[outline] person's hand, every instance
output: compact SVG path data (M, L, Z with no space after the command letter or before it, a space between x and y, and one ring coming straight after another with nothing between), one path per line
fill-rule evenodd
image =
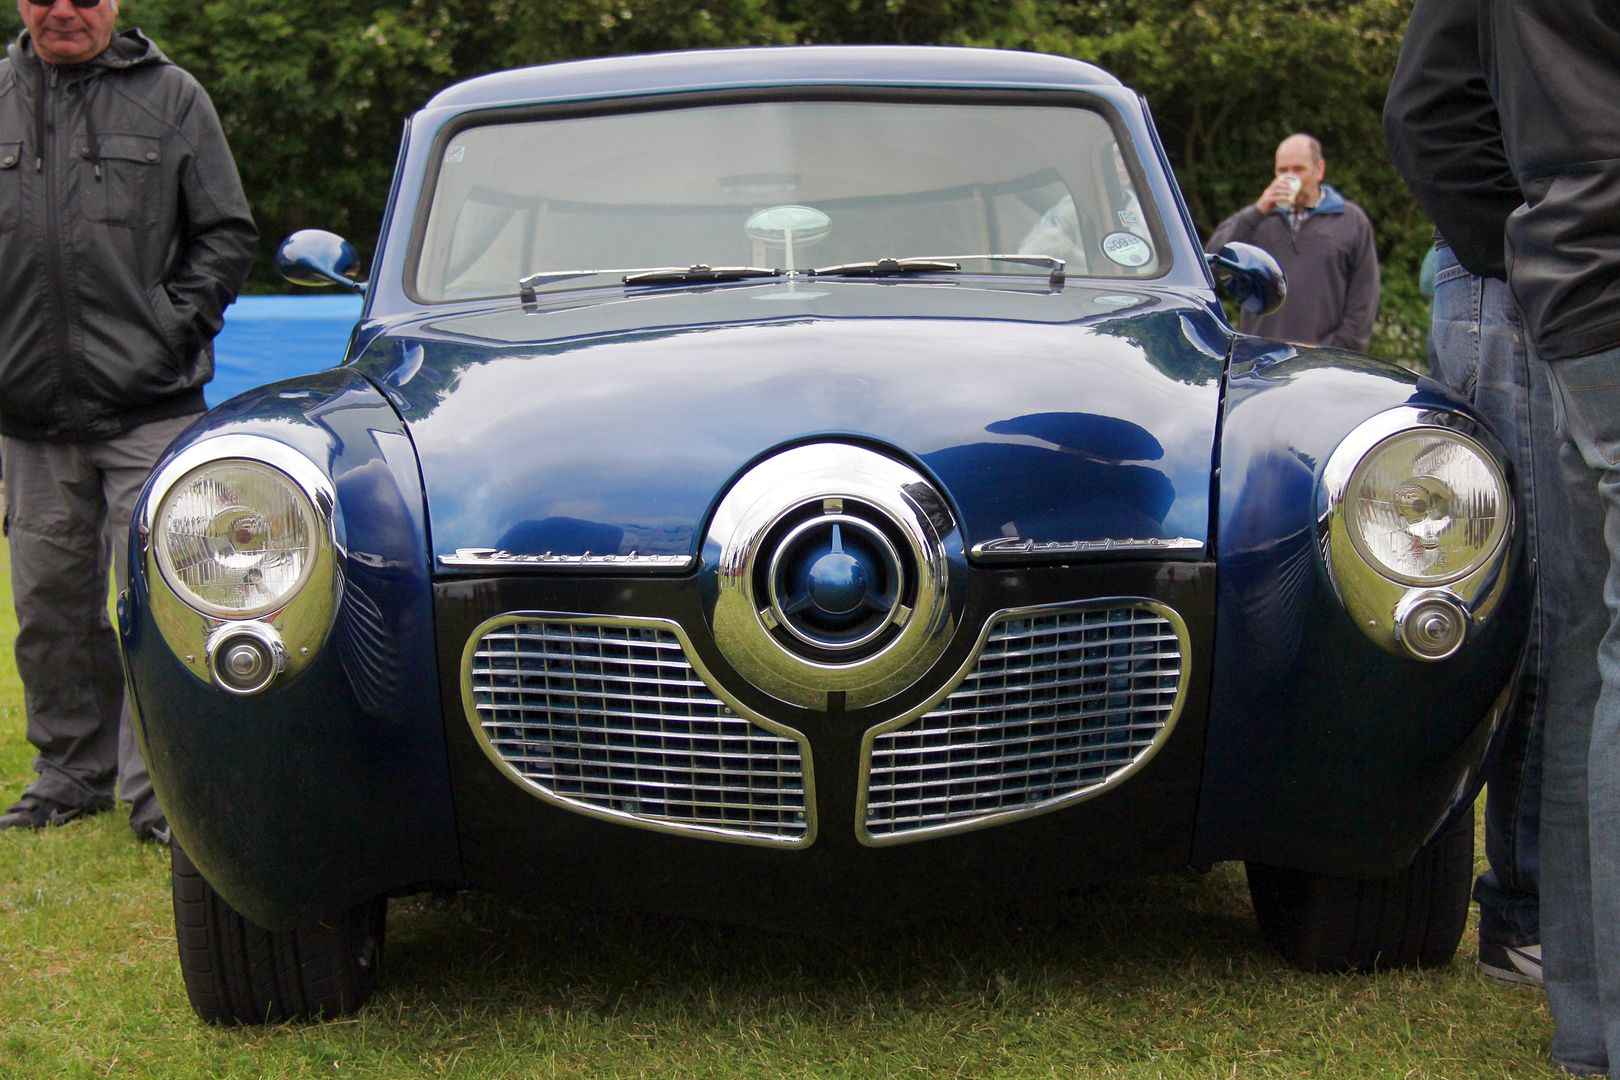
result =
M1287 173L1276 177L1257 200L1256 205L1262 214L1269 214L1279 205L1290 206L1296 198L1300 188L1299 178Z

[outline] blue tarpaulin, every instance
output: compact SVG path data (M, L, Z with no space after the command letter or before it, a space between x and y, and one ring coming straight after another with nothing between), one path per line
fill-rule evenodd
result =
M208 406L215 406L242 392L273 381L330 368L340 362L361 309L362 298L357 295L334 296L242 296L226 311L223 328L215 342L215 377L204 389Z

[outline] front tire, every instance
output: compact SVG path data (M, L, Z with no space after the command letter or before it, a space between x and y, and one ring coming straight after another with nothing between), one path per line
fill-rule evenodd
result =
M1472 886L1474 817L1468 811L1422 848L1410 866L1384 879L1346 878L1248 863L1245 867L1256 917L1265 939L1292 965L1310 971L1371 971L1376 969L1442 966L1452 960L1465 926Z
M201 1020L219 1024L256 1024L338 1017L358 1010L373 993L379 971L385 933L386 898L379 898L328 918L285 931L268 931L240 916L208 883L178 845L172 847L172 886L181 971L190 1003Z

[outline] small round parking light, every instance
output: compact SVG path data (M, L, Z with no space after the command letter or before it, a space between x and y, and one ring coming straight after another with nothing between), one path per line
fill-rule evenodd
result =
M1396 631L1399 642L1414 658L1425 661L1439 661L1454 655L1461 647L1467 636L1467 617L1457 600L1444 593L1425 593L1411 596L1402 602L1396 613Z
M286 667L286 649L274 628L262 623L243 623L222 625L210 638L207 652L209 665L215 684L227 692L239 695L253 695L265 690Z

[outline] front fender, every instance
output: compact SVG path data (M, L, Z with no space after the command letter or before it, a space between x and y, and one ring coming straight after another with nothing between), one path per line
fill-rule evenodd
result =
M1392 365L1340 350L1292 348L1239 340L1252 353L1235 357L1226 393L1218 492L1217 549L1220 574L1211 716L1194 856L1201 865L1234 858L1344 876L1377 877L1401 869L1451 813L1478 793L1479 770L1522 648L1528 592L1517 549L1508 556L1513 575L1498 609L1454 658L1430 664L1385 652L1357 627L1335 594L1318 545L1318 490L1323 466L1339 442L1367 417L1402 405L1449 409L1479 418L1438 386ZM1492 441L1513 485L1512 468Z
M130 586L120 605L121 636L137 725L155 789L176 837L213 887L245 917L272 930L286 928L395 890L460 880L460 869L439 700L423 495L415 452L401 419L367 381L351 371L339 369L263 388L209 414L172 446L168 456L224 434L251 434L293 447L330 476L337 495L333 518L344 582L332 632L307 669L253 697L229 696L197 676L172 652L152 618L146 553L138 529L132 537Z

